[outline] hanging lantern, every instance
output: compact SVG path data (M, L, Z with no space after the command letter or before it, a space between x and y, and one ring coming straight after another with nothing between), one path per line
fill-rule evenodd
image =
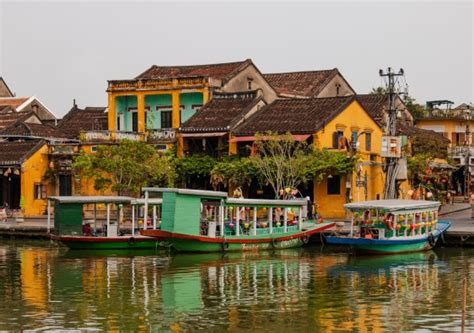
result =
M14 169L14 174L16 175L20 175L20 173L19 169Z

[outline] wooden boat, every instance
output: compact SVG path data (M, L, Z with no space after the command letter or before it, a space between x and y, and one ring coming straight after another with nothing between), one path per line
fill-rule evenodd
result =
M143 204L143 199L135 199L130 197L116 196L56 196L48 198L48 233L51 229L51 218L52 202L54 205L54 234L50 234L51 239L58 241L71 249L107 250L114 249L145 249L156 248L159 244L159 239L147 237L136 233L135 213L137 207ZM132 205L132 210L131 229L128 233L124 233L120 228L119 221L122 215L123 205ZM97 227L97 205L105 205L106 209L106 218L99 231ZM154 199L146 204L153 207L153 228L157 226L156 207L161 205L161 199ZM92 219L84 219L84 210L85 206L93 206L93 215ZM111 214L111 205L115 205L116 218L112 219ZM142 223L142 228L147 228L147 223Z
M438 220L439 202L416 200L376 200L346 204L345 208L349 210L352 215L350 233L346 236L325 236L326 242L332 244L349 246L359 252L382 254L390 254L421 251L432 249L443 232L449 228L451 222Z
M179 251L192 252L249 251L272 249L279 249L299 247L308 242L311 235L335 226L332 222L315 223L314 221L304 221L303 207L308 203L304 200L268 200L228 198L226 192L207 191L180 189L144 188L145 196L145 201L149 200L149 193L158 193L162 195L163 205L161 230L141 230L142 235L164 239L168 245Z

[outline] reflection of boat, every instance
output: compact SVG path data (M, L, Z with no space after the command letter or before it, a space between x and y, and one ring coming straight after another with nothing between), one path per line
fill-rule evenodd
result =
M113 249L102 249L98 252L97 249L86 249L82 248L80 249L74 249L66 250L62 256L62 257L72 259L94 258L105 257L127 257L146 256L164 254L166 250L159 248L135 248Z
M51 202L54 202L54 220L55 232L51 238L60 242L72 249L132 249L155 248L159 245L157 239L139 235L135 235L135 206L141 203L130 197L113 196L109 197L105 196L58 196L48 198L48 221L51 215ZM121 234L119 227L124 204L132 204L132 225L130 234ZM97 220L97 205L106 205L106 224L102 226L103 235L99 235L96 228ZM84 207L87 205L93 205L93 218L87 221L84 217ZM111 205L117 206L117 219L111 219ZM147 203L151 206L161 205L160 199ZM156 215L153 220L156 221ZM94 227L91 227L91 222Z
M439 202L415 200L377 200L346 204L345 206L352 214L350 235L344 236L326 236L326 243L331 244L349 246L360 252L382 254L388 254L428 250L434 247L441 234L450 227L450 221L438 221L438 214Z
M222 192L176 189L145 188L145 203L149 198L149 192L163 193L163 209L161 230L141 230L142 235L164 239L176 250L188 252L251 251L269 249L281 249L299 247L308 242L311 235L331 227L335 223L323 222L318 224L310 221L303 223L303 207L308 203L304 200L268 200L228 198L226 193ZM263 213L266 217L258 219L258 215Z

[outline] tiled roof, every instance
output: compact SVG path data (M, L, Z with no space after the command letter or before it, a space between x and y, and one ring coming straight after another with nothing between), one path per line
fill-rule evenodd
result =
M225 63L200 65L178 66L160 66L154 65L136 77L136 79L166 79L173 78L196 77L212 77L212 78L224 80L229 77L232 73L236 72L241 68L243 68L252 63L250 59L244 61Z
M6 166L15 165L20 165L45 144L45 142L41 140L33 140L29 141L16 141L8 142L10 141L0 143L0 165Z
M302 99L284 99L276 100L272 103L264 107L246 120L243 124L238 126L233 132L237 135L252 135L258 132L264 132L269 131L281 133L290 131L291 133L312 134L324 126L329 121L343 110L355 99L352 95L345 97L320 98Z
M436 140L445 143L449 144L450 140L440 133L430 130L419 128L415 126L408 126L399 121L397 123L397 135L404 135L410 137L417 137L421 139L430 140Z
M0 130L1 130L13 124L27 116L25 113L21 113L14 111L12 112L0 112Z
M388 100L388 95L372 94L368 94L364 95L357 95L357 99L361 104L364 108L372 117L377 123L382 124L384 117L386 108L387 110Z
M8 105L11 106L16 109L17 108L29 99L29 97L1 97L0 100L0 106L4 105Z
M257 97L257 92L253 91L253 92L232 93L224 94L214 94L212 100L205 105L192 117L181 126L181 131L186 132L191 132L198 131L202 132L219 131L227 131L247 113L261 99Z
M75 106L65 115L63 119L59 121L57 128L66 135L67 138L79 138L80 131L97 130L108 130L108 119L105 107L86 107L85 109L81 109Z
M54 127L48 126L50 125L31 123L27 123L18 121L13 124L3 129L0 133L2 135L28 136L48 138L64 138L67 136Z
M265 78L269 83L277 92L280 95L316 97L335 75L339 73L338 68L328 70L310 71L296 72L263 74Z

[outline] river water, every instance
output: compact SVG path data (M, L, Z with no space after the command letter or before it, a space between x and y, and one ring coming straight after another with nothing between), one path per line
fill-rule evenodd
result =
M467 295L466 332L474 332L474 249L447 248L425 253L375 257L355 256L349 253L335 252L334 248L309 247L304 249L238 254L171 255L164 251L156 251L129 253L84 253L60 248L46 241L0 240L0 330L59 330L63 329L180 332L203 330L207 332L235 331L288 332L339 332L460 331L463 297L462 280L467 277L468 287Z

